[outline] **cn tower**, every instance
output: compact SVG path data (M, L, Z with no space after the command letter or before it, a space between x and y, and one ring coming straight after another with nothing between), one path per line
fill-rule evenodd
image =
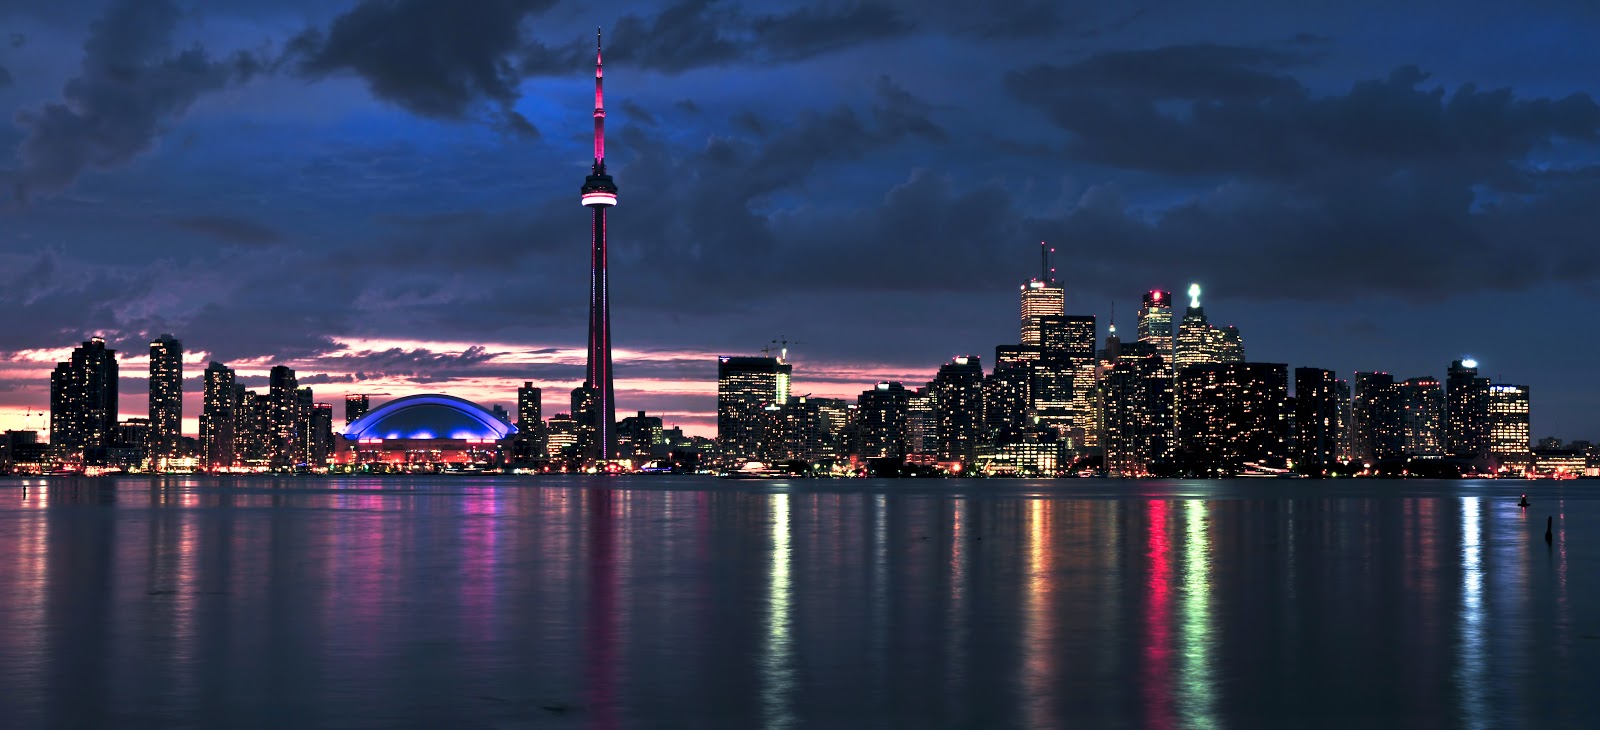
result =
M593 211L588 342L587 386L592 389L595 401L591 412L578 417L591 419L587 424L593 428L595 445L588 456L604 462L617 457L614 392L612 365L606 237L606 210L617 203L617 188L605 168L603 94L600 32L597 28L597 49L595 79L594 138L594 157L592 169L581 190L581 203Z

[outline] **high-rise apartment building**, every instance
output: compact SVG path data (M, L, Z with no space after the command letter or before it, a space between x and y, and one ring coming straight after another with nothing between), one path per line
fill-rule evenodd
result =
M1440 381L1431 377L1409 378L1398 385L1401 395L1403 446L1404 454L1415 456L1438 456L1443 454L1442 439L1442 427L1444 407L1444 397Z
M85 457L92 461L96 459L95 451L112 447L118 420L118 367L116 351L107 348L104 339L95 336L72 351L69 359L58 364L51 375L50 440L51 446L85 451Z
M1288 462L1287 365L1262 363L1216 363L1190 366L1178 378L1179 401L1178 428L1183 456L1203 472L1214 475L1236 474L1248 471L1285 468Z
M1108 342L1107 350L1117 350L1117 357L1106 369L1101 389L1102 415L1101 442L1108 468L1113 473L1125 476L1145 475L1153 463L1171 459L1174 448L1173 387L1170 362L1157 351L1157 345L1145 342L1119 343L1114 347Z
M295 371L286 366L274 366L269 373L269 391L268 395L270 411L267 421L270 438L268 445L272 464L280 468L297 466L304 452L306 443L302 426L304 419L301 413L301 403Z
M1453 361L1448 371L1445 386L1445 399L1444 446L1447 455L1468 458L1486 457L1490 451L1488 418L1489 408L1489 379L1478 376L1477 361L1466 359Z
M344 418L346 427L368 413L370 409L370 403L369 396L365 394L350 394L345 397L345 413Z
M1493 384L1488 387L1488 410L1487 417L1489 449L1497 464L1504 468L1508 466L1526 466L1530 458L1530 410L1529 387L1520 385Z
M308 464L325 469L334 454L333 405L328 403L314 403L311 408L308 424ZM308 394L310 389L304 389Z
M1295 447L1294 460L1300 472L1315 474L1324 473L1330 466L1340 461L1341 425L1341 408L1339 381L1331 370L1303 367L1294 370Z
M718 361L718 394L717 437L720 450L726 463L738 464L750 460L769 461L777 445L773 443L764 408L769 405L782 406L788 401L792 366L779 358L719 356Z
M858 410L857 414L861 443L859 455L865 458L904 457L908 452L908 422L910 393L899 382L879 382L874 387L862 393L857 400Z
M1404 452L1404 411L1403 396L1392 375L1381 372L1355 372L1354 379L1352 411L1354 420L1354 457L1365 464L1373 464L1401 456Z
M937 400L931 383L914 390L908 399L907 414L907 446L909 454L936 456L938 452L937 409Z
M163 334L150 343L149 362L148 416L151 428L149 446L152 457L169 457L177 455L182 439L183 401L183 349L181 343L170 334Z
M236 429L239 419L239 389L235 371L221 363L213 361L209 364L204 373L202 411L199 422L202 460L208 469L230 468L238 465L236 450Z
M983 432L983 385L984 375L979 356L958 356L941 366L932 384L932 389L936 403L938 452L940 460L973 463Z

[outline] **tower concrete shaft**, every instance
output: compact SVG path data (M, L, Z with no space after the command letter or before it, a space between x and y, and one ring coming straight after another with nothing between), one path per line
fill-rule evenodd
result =
M596 460L607 461L618 457L617 446L610 326L606 210L617 203L617 188L605 169L603 79L599 33L597 29L594 125L594 161L592 170L581 190L581 203L593 211L588 336L587 386L594 392L594 406L588 413L572 415L594 430L593 445L585 456Z

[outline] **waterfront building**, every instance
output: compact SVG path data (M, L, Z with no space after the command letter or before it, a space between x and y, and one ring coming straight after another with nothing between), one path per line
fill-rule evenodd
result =
M933 391L932 382L911 392L908 399L907 414L907 442L908 453L912 455L924 455L936 458L938 453L937 408L937 399Z
M1161 356L1169 372L1172 366L1173 347L1172 307L1170 293L1159 289L1149 291L1144 294L1138 316L1138 341L1150 345L1154 354Z
M548 420L546 426L546 449L550 458L573 459L577 454L578 434L579 426L578 421L568 413L557 413Z
M1447 455L1465 458L1479 458L1487 456L1490 450L1488 417L1490 379L1478 376L1477 361L1470 359L1453 361L1448 371L1445 386L1444 448Z
M202 411L199 421L202 463L209 469L231 468L237 465L236 442L236 429L239 418L239 387L235 371L221 363L212 360L204 372Z
M664 444L663 435L663 422L661 418L648 416L645 411L638 411L635 415L624 418L618 423L619 454L624 458L631 458L639 462L645 461L657 455L658 448Z
M725 463L738 465L750 460L770 461L775 449L764 408L769 405L783 406L789 398L792 366L779 358L720 356L718 360L718 387L717 440Z
M1403 451L1410 456L1443 456L1442 439L1442 428L1444 405L1444 397L1440 381L1431 377L1418 377L1408 379L1399 384L1402 419Z
M971 464L975 458L983 433L983 385L984 375L979 356L957 356L941 366L932 384L932 390L936 401L938 454L940 460Z
M404 397L382 404L345 428L339 443L337 462L343 465L407 469L432 468L442 465L465 465L490 466L500 463L502 445L517 429L480 405L456 397L439 394L423 394ZM325 414L318 417L331 423L331 405L313 410Z
M863 392L858 398L857 420L861 442L859 455L865 458L904 457L908 452L908 430L907 426L910 394L900 382L879 382L871 389Z
M984 441L991 443L1008 443L1020 441L1031 424L1033 412L1033 394L1037 367L1039 363L1039 348L1035 346L998 346L996 350L996 364L992 373L983 380L983 401Z
M1173 383L1170 364L1155 344L1143 342L1119 343L1114 348L1108 344L1108 350L1115 349L1119 355L1105 372L1101 390L1102 408L1102 445L1108 472L1123 476L1144 476L1155 462L1167 462L1173 455L1174 420L1173 415Z
M345 403L344 421L347 426L370 411L370 403L369 396L365 394L351 394L346 396Z
M333 426L333 405L326 403L314 403L309 413L308 432L308 463L315 468L326 468L335 453L335 446Z
M1403 396L1392 375L1381 372L1355 372L1354 377L1353 399L1354 435L1354 455L1356 460L1369 465L1401 456L1404 452L1404 409Z
M1178 415L1181 456L1195 469L1209 475L1225 476L1251 471L1269 471L1286 468L1288 462L1287 365L1266 363L1215 363L1190 366L1178 377L1180 411Z
M1341 402L1339 396L1339 381L1333 371L1318 368L1302 367L1294 370L1294 403L1295 441L1294 460L1299 470L1305 473L1320 474L1340 461L1341 425Z
M270 458L274 467L292 467L299 463L305 450L305 434L301 427L305 420L301 414L301 400L295 371L286 366L275 366L269 372L269 392L270 412L268 420L268 430L270 434Z
M1530 403L1528 387L1523 385L1493 384L1488 387L1488 407L1487 420L1490 454L1502 469L1509 467L1527 467L1530 455Z
M570 392L570 413L577 423L576 434L575 456L581 459L591 461L596 460L600 449L598 443L604 430L596 425L596 411L600 406L599 393L588 380ZM610 429L614 434L615 428L614 424ZM616 453L614 448L612 452L614 458Z
M148 419L152 428L148 444L152 457L177 457L182 437L183 401L183 350L181 342L169 334L163 334L150 343L148 370L149 381L148 396Z
M58 364L51 374L50 440L51 447L85 456L92 464L97 458L95 451L110 448L115 435L118 413L118 364L115 350L107 349L104 338L94 337L75 348L67 361Z

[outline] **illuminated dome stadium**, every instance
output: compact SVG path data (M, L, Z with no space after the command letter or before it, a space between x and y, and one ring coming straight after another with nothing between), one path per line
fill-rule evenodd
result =
M387 403L352 422L344 431L345 437L355 440L384 439L433 439L500 440L516 432L515 427L502 421L490 412L467 400L445 395L429 394L403 397Z

